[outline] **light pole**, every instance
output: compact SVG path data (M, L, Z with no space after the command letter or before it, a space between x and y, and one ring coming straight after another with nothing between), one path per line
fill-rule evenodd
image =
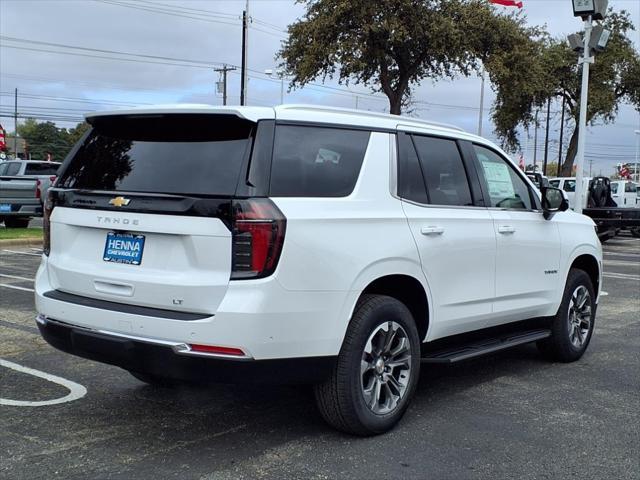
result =
M605 49L610 33L599 26L593 27L593 21L603 19L607 9L608 0L572 0L574 15L581 17L584 22L584 36L581 40L577 34L569 35L569 43L572 48L582 54L579 62L582 66L579 121L577 126L578 130L578 145L576 159L576 178L574 211L582 214L583 206L583 171L585 152L589 74L589 65L595 61L594 53Z
M284 73L282 70L278 69L274 72L280 79L280 104L284 104ZM267 76L271 77L274 73L273 69L268 69L264 72Z

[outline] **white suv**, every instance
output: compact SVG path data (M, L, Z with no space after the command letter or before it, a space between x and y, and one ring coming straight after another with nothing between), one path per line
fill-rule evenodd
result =
M336 428L362 436L387 431L401 418L414 393L422 363L451 363L535 340L544 354L561 361L578 360L586 349L593 330L602 272L602 251L591 219L569 211L560 190L543 188L542 199L526 176L491 142L451 127L404 117L295 105L272 108L185 105L91 114L87 119L93 127L66 159L46 204L45 247L36 282L37 323L45 340L62 351L122 367L144 382L162 384L178 381L313 383L321 415Z

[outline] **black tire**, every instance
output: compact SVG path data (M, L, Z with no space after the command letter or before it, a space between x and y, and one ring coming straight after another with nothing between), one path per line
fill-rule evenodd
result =
M640 227L637 227L630 229L630 232L633 237L640 238Z
M391 429L403 416L415 391L420 371L420 339L412 314L403 303L391 297L379 295L365 295L359 301L349 325L336 364L330 378L314 387L315 398L321 415L331 426L346 433L363 436L381 434ZM365 404L365 377L374 386L368 389L372 393L369 402L372 406ZM363 355L367 356L370 367L363 374L361 367ZM371 354L364 351L371 345ZM385 403L383 408L377 398ZM402 365L390 366L391 362ZM386 343L381 349L375 347Z
M549 359L564 362L572 362L580 359L588 347L594 329L596 314L596 308L594 287L588 274L582 270L572 269L569 273L561 305L557 313L552 319L551 328L552 335L548 338L537 342L539 350ZM585 290L589 294L584 304L590 311L588 327L585 320L581 320L578 315L586 317L577 304L580 292Z
M29 218L22 218L6 217L4 221L6 227L9 228L27 228L29 224L30 220Z
M181 383L177 380L171 379L150 374L131 371L128 371L131 375L142 382L155 387L159 387L168 388L177 386Z

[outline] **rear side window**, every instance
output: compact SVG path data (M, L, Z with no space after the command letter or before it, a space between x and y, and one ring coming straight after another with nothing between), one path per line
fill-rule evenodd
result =
M637 191L637 185L633 183L626 183L625 186L625 192L628 193L633 193Z
M1 175L10 176L16 176L20 172L21 162L8 162L5 164L1 166L3 167L0 167L0 173Z
M58 169L61 164L55 163L28 163L25 168L25 175L56 175Z
M550 180L549 183L550 186L555 188L559 188L558 187L560 183L560 180Z
M232 115L180 114L113 116L94 119L94 128L77 151L62 175L58 184L60 188L194 195L228 196L234 195L245 157L248 153L255 124Z
M270 181L270 195L288 197L339 197L348 196L353 190L360 172L370 135L368 131L321 127L277 125L276 129Z
M462 158L455 140L416 135L413 138L423 172L430 204L437 205L466 206L473 205L468 180Z

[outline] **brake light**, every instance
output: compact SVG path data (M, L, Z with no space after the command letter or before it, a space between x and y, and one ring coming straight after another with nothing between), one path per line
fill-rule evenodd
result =
M47 195L46 200L43 207L43 252L47 257L50 252L51 241L50 239L51 235L50 228L50 217L54 207L55 207L55 203L53 193L49 192Z
M36 179L36 188L35 195L37 199L41 199L41 188L42 182L39 180L41 179Z
M54 184L56 180L57 176L55 175L50 176L49 179L52 187L53 185L54 187Z
M233 257L231 279L238 279L261 278L271 275L276 269L284 241L286 222L286 218L271 200L264 198L254 198L245 200L234 200L232 206L232 253Z

